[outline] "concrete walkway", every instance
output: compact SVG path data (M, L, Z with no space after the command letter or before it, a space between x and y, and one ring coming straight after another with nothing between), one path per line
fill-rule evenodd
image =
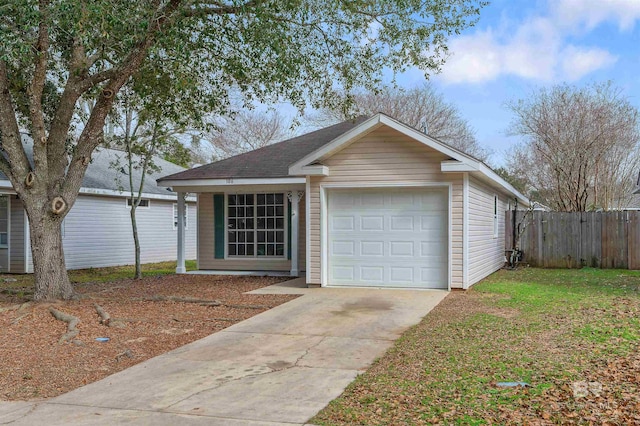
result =
M121 424L144 425L247 425L304 424L333 399L340 395L346 386L389 348L394 340L409 327L417 323L447 295L446 291L418 291L363 289L300 289L301 280L295 281L254 291L259 294L268 292L303 294L303 296L202 339L56 398L37 403L0 403L0 424L23 425L108 425Z

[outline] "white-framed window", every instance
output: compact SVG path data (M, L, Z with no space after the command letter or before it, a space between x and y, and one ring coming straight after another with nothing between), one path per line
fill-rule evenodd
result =
M178 207L177 203L173 203L173 229L175 230L177 229L178 221ZM185 229L188 229L188 223L189 225L188 216L188 207L186 202L185 201L184 208L184 213Z
M227 245L226 250L228 257L271 257L282 258L286 256L286 205L284 193L257 193L255 194L227 194L226 213Z
M0 248L8 248L9 226L9 200L7 195L0 195Z
M150 200L148 199L140 199L140 201L138 205L138 208L149 208L150 206ZM127 198L126 200L126 204L129 209L133 204L133 201L135 201L131 198Z
M497 238L498 236L498 196L494 194L493 207L493 238Z

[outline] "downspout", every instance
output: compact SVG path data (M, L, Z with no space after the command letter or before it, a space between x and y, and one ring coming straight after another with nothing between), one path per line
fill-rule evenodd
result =
M516 243L516 238L517 232L516 228L517 222L517 212L518 200L516 196L515 201L514 208L512 212L512 249L515 253L516 248L517 250Z

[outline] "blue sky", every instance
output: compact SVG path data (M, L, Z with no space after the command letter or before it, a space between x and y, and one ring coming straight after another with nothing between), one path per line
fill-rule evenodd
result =
M566 82L580 86L610 80L620 87L633 104L640 109L640 0L494 0L481 11L480 19L476 26L449 40L451 55L440 74L430 77L431 81L447 100L457 105L463 115L476 130L479 143L493 150L492 165L502 165L505 153L519 138L506 136L506 130L511 120L511 114L504 106L506 101L523 98L536 89ZM400 85L411 87L424 81L423 73L412 69L398 79Z

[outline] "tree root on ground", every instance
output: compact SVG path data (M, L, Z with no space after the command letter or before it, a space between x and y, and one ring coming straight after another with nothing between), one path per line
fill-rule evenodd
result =
M79 332L76 327L80 320L76 317L58 310L52 307L49 307L49 311L57 320L62 321L67 323L67 332L61 336L58 342L60 344L70 340L77 336Z
M100 318L100 324L108 326L110 326L111 318L109 314L99 305L96 303L94 303L94 306L98 315Z
M213 300L193 298L187 298L175 296L167 296L155 295L157 296L138 298L132 300L142 301L165 302L165 301L183 303L193 303L202 306L217 307L217 306L240 309L271 309L273 306L263 305L253 305L231 304L225 303L219 300Z

